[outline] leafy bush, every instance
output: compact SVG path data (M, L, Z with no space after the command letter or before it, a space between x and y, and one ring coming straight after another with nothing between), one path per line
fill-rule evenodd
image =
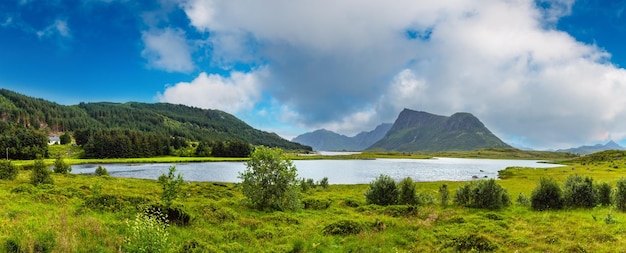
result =
M539 183L532 193L531 198L531 208L535 210L541 211L546 210L553 210L562 209L564 205L561 188L552 178L541 178Z
M55 161L53 171L56 173L65 174L69 174L67 173L71 172L71 166L66 163L65 162L61 157L57 157Z
M510 205L510 198L506 190L496 183L494 179L475 181L466 184L457 190L455 197L455 203L463 206L475 208L498 209Z
M327 209L331 206L331 201L327 199L319 199L307 198L302 201L304 205L304 209L322 210Z
M490 240L490 239L482 235L474 234L468 234L470 235L465 235L454 238L444 246L450 247L454 247L457 251L462 252L468 251L475 252L473 251L480 252L489 252L498 250L498 245Z
M381 174L378 178L371 182L369 187L365 194L366 200L368 204L373 204L385 206L395 204L398 202L398 196L399 192L397 188L396 184L392 178L387 175Z
M318 182L318 185L323 188L325 189L329 186L328 177L324 177L323 179Z
M525 195L522 193L520 193L516 201L517 205L524 206L529 206L531 203L530 199Z
M326 235L347 235L358 234L362 231L364 230L364 226L360 223L355 221L349 220L342 220L335 222L328 225L324 227L323 232Z
M124 247L127 252L167 252L169 248L169 233L167 230L167 223L162 222L163 219L144 213L138 213L133 221L126 220L126 223L129 230L126 237L124 239Z
M247 162L245 171L239 174L239 178L243 180L241 184L243 194L254 208L261 210L294 210L300 208L299 194L297 182L297 169L289 159L284 158L282 149L276 148L269 148L261 146L256 148Z
M0 160L0 180L15 180L19 172L19 169L10 162L12 161L6 160Z
M595 206L597 201L596 192L593 186L593 179L589 177L584 177L577 175L570 175L566 180L564 184L563 193L563 197L565 205L571 207L580 208L578 207L586 208L590 208Z
M418 199L415 191L416 187L414 182L413 181L410 177L407 177L400 181L398 185L399 191L399 195L398 202L399 204L410 205L418 205L419 203L419 199Z
M444 184L439 187L440 202L443 207L447 206L448 205L450 197L449 189L447 184Z
M612 202L611 201L611 195L612 189L611 185L605 182L598 184L595 185L596 189L597 199L598 204L605 206L610 206Z
M179 173L175 178L174 174L176 170L175 166L171 166L169 169L168 175L162 174L158 179L158 183L161 184L163 190L161 199L165 206L169 208L172 204L173 200L177 198L180 193L180 187L184 182L181 174Z
M168 206L156 205L152 205L146 209L146 214L151 215L157 218L161 219L162 222L176 225L181 226L186 226L190 224L191 218L190 214L185 211L183 207L177 206Z
M621 178L617 181L616 186L616 188L614 196L614 202L617 209L621 211L626 212L626 178Z
M100 176L108 176L109 174L107 170L105 170L107 169L101 166L98 166L95 171L95 175Z
M54 182L50 175L51 173L50 169L46 166L43 160L44 159L36 159L34 163L30 180L31 184L35 185L44 184L53 184Z

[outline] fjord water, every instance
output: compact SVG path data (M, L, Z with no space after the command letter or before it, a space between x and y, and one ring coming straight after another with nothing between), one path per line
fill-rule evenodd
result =
M330 184L367 184L381 174L386 174L397 180L407 177L411 177L415 181L464 181L476 178L497 178L498 171L513 166L539 168L547 168L561 166L556 164L539 163L535 160L505 160L483 159L445 158L435 158L431 159L386 159L364 160L299 160L293 161L298 170L298 176L302 178L311 178L317 181L327 176ZM156 179L162 174L167 174L169 166L176 166L177 172L181 174L186 181L217 182L228 182L233 183L242 181L236 177L245 169L245 162L206 162L202 163L185 163L129 164L103 164L111 176L133 178ZM72 165L72 173L81 174L89 174L94 172L98 164Z

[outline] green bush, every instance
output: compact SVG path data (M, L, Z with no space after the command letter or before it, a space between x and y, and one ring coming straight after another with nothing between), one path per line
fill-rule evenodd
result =
M365 194L367 204L374 204L383 206L396 204L398 201L399 192L395 182L391 177L387 175L381 174L378 178L371 182L369 187Z
M626 178L621 178L617 181L614 196L614 202L617 209L623 212L626 212Z
M329 185L328 177L324 177L323 179L318 182L318 185L323 188L326 189Z
M541 211L546 210L557 210L563 208L564 204L562 193L560 186L551 178L541 178L539 183L533 191L531 197L531 208L535 210Z
M163 191L162 194L161 199L164 205L169 208L174 200L180 195L180 187L184 182L181 174L180 173L175 177L174 174L176 170L175 166L171 166L169 169L168 175L163 174L158 178L158 182L162 187Z
M516 201L517 205L524 206L529 206L531 202L529 198L525 195L522 193L520 193Z
M0 160L0 180L15 180L19 172L19 169L10 162L12 161L6 160Z
M570 175L566 180L563 187L563 194L564 204L569 207L580 208L590 208L595 206L597 202L596 192L593 186L593 179L589 177L584 177L577 175Z
M510 205L510 198L506 190L493 179L485 180L474 181L466 184L457 190L454 200L456 204L468 207L477 208L482 208L494 210Z
M612 188L610 184L604 182L595 185L596 189L597 199L598 204L605 206L609 206L612 204L611 197Z
M444 207L448 205L450 197L449 189L447 184L444 184L439 187L440 203Z
M71 172L71 166L66 163L65 162L61 157L57 157L54 164L53 171L56 173L65 174L69 174L67 173Z
M35 185L44 184L53 184L54 182L50 175L51 173L50 169L46 166L43 160L44 159L36 159L33 167L30 180L31 184Z
M143 213L138 213L133 221L127 220L126 224L129 231L124 239L124 248L126 252L148 252L152 253L161 252L167 252L170 246L169 239L169 233L167 230L168 224L161 221L164 219Z
M285 158L281 149L277 148L269 148L261 146L256 148L247 162L245 171L239 174L239 178L243 180L241 184L243 194L254 208L260 210L294 210L300 208L300 204L297 175L297 169L289 159Z
M400 181L398 185L399 191L398 205L399 204L404 205L416 205L420 204L416 192L415 193L416 186L412 179L408 177Z
M308 198L301 201L304 205L304 209L321 210L327 209L331 206L331 201L327 199L318 199Z
M100 176L108 176L109 174L107 170L105 170L107 169L101 166L98 166L95 171L95 175Z
M470 251L471 252L488 252L495 251L499 248L497 244L493 242L488 238L482 235L474 234L468 234L470 235L465 235L454 238L444 246L455 248L457 251L462 252Z
M336 222L335 222L324 227L323 232L326 235L349 235L358 234L362 231L364 230L364 226L360 223L355 221L349 220L341 220Z

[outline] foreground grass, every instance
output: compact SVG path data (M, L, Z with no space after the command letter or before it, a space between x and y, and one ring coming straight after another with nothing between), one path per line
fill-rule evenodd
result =
M182 196L174 203L192 216L189 226L169 226L168 248L172 252L454 252L462 251L531 252L613 252L626 248L626 215L609 207L543 212L530 211L529 207L516 205L496 211L463 208L451 205L444 208L437 203L426 204L415 208L404 206L384 207L366 204L364 194L368 185L331 185L328 189L314 188L302 195L304 202L313 203L309 208L294 212L259 212L247 207L237 185L216 183L185 183ZM159 202L161 189L156 181L148 180L78 175L53 175L55 184L35 187L29 184L30 171L22 170L16 181L0 181L0 252L16 245L29 252L41 249L46 252L122 252L130 231L128 224L143 207ZM505 178L498 182L507 189L514 201L520 192L529 197L540 177L552 177L562 182L569 174L591 175L595 180L613 183L626 173L626 161L611 159L606 161L571 162L567 167L548 169L510 168L500 174ZM451 195L463 182L430 182L417 184L418 192L436 199L438 187L444 183L449 184ZM328 226L346 224L354 224L362 230L336 229L337 234L328 234ZM96 196L111 196L100 207L86 204Z

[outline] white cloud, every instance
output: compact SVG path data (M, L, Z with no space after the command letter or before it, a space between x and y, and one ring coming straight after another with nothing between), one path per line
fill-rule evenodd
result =
M235 72L231 72L229 77L225 77L215 74L202 73L190 82L182 82L166 88L163 93L157 95L157 99L161 102L166 102L176 104L183 104L208 109L219 109L234 114L240 111L251 109L261 96L260 87L260 79L267 74L265 70L261 69L249 73Z
M570 14L574 0L534 1L530 0L434 1L335 1L327 0L303 2L274 0L252 1L188 0L180 5L190 19L191 25L201 32L209 32L207 41L212 47L213 56L219 62L260 61L267 65L270 74L266 80L265 90L289 110L289 117L298 125L321 126L347 134L371 129L379 123L393 121L401 109L406 107L446 115L461 111L474 113L497 134L504 138L527 140L533 147L563 147L598 141L609 136L618 139L626 138L626 84L626 71L610 64L610 54L595 46L578 42L571 35L554 29L558 19ZM407 32L421 36L407 36Z
M57 35L63 38L67 38L71 37L70 29L69 28L66 20L56 19L53 24L52 24L48 26L42 30L36 32L36 34L39 38L43 38L55 36Z
M142 32L142 38L145 49L141 52L142 56L148 60L148 65L151 67L164 70L170 72L189 72L195 69L194 63L191 57L192 48L188 43L185 37L185 33L182 29L167 28L163 29L154 29Z

